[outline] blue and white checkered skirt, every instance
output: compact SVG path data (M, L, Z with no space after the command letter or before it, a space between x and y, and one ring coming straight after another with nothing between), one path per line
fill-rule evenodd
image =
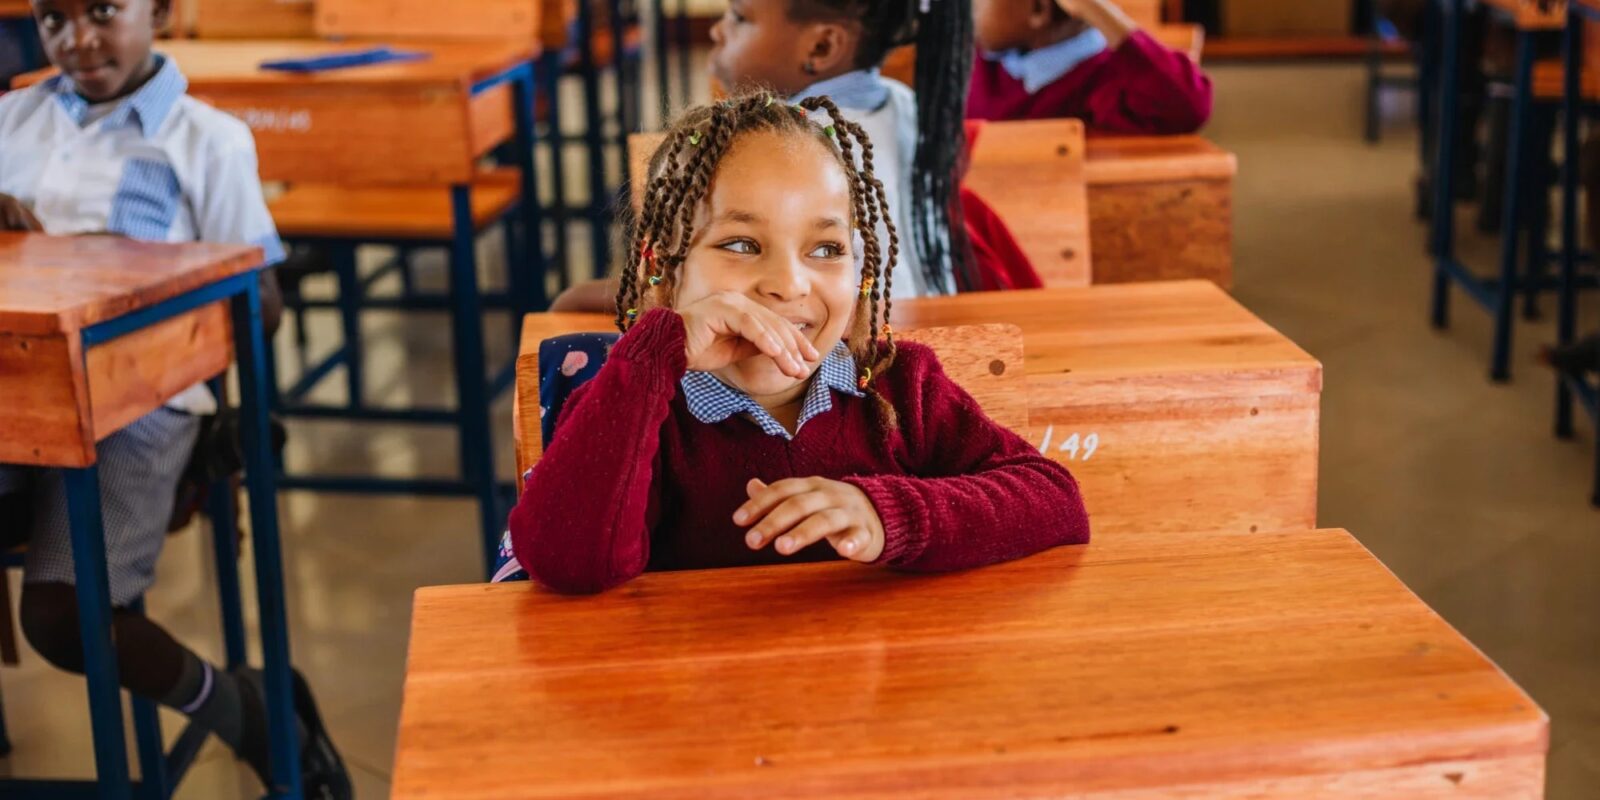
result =
M155 570L172 510L176 486L188 463L199 429L199 418L180 411L161 407L100 442L96 449L109 582L113 605L127 606L143 595L155 579ZM26 557L24 581L28 583L75 583L63 472L57 469L0 465L0 495L24 490L34 496L32 525Z

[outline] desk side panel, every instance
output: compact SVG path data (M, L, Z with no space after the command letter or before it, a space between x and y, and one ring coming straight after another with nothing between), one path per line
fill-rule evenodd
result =
M157 408L188 387L222 373L232 361L232 338L227 301L221 301L91 348L86 357L89 385L92 389L90 406L96 442L101 440Z
M1088 186L1091 237L1094 247L1093 279L1096 284L1195 278L1209 280L1226 289L1231 287L1233 268L1232 233L1232 180L1185 180L1179 181Z
M82 467L94 463L93 436L87 406L87 394L80 351L76 339L63 336L41 337L0 334L0 463L43 466Z
M259 157L261 178L266 181L325 182L335 178L346 184L466 183L472 179L475 135L468 110L467 86L448 85L397 87L393 90L307 84L286 91L284 87L227 86L210 89L196 87L195 95L244 121L254 133Z

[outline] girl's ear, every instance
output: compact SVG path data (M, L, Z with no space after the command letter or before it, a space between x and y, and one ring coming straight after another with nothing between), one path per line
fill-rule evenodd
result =
M806 42L804 60L800 68L809 75L827 74L832 75L853 70L857 39L846 26L835 22L818 22L807 26L803 37Z

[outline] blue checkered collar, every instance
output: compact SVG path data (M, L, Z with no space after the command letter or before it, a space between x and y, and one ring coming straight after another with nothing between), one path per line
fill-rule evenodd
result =
M109 130L137 123L144 137L148 139L158 131L176 103L187 91L187 80L174 61L161 54L156 54L157 71L146 83L133 93L120 100L117 108L104 118L103 127ZM89 102L80 95L74 82L65 75L56 75L46 84L66 112L79 126L83 126L89 109Z
M1032 94L1054 82L1085 61L1104 51L1108 45L1106 37L1097 29L1091 27L1063 41L1029 51L1011 50L995 53L984 53L983 57L990 61L998 61L1006 72L1023 83L1025 91Z
M793 440L793 436L763 408L745 393L726 385L707 372L689 371L681 379L680 384L690 413L705 424L718 424L739 413L748 414L765 433ZM832 391L838 391L858 398L865 395L858 387L855 360L842 341L821 363L807 392L796 428L797 433L808 420L832 409Z

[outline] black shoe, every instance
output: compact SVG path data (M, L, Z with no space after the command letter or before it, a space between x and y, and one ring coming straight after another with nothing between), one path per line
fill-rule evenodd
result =
M307 800L353 800L354 794L349 774L324 725L309 686L301 674L296 669L293 673L293 697L296 714L306 732L301 751L301 764L303 796Z

